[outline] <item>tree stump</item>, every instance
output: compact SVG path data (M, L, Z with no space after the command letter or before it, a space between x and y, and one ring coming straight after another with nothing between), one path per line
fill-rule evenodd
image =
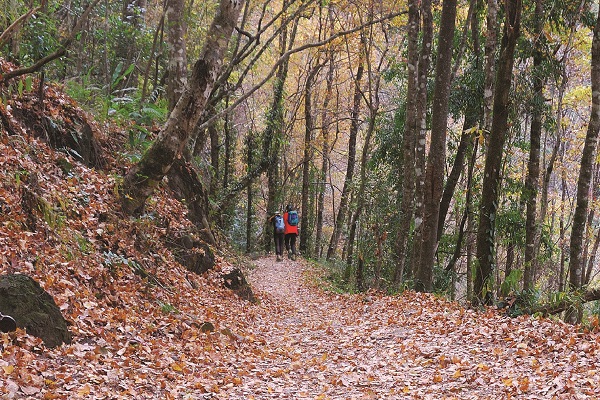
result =
M26 329L28 334L41 338L47 347L54 347L71 342L71 336L64 318L54 300L36 281L27 275L17 274L0 275L0 313L10 315L15 321L18 327Z

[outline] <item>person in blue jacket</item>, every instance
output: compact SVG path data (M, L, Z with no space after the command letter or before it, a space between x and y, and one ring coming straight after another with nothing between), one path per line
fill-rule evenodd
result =
M273 235L275 243L275 249L277 261L282 261L283 253L284 242L285 230L285 223L283 217L280 212L276 212L269 220L270 220L273 226Z

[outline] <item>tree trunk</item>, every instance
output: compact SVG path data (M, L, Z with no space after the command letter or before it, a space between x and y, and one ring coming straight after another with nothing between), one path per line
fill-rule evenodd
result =
M219 130L218 130L216 125L212 124L207 128L209 133L210 141L210 145L211 175L209 187L209 193L213 199L215 198L220 181L220 149L221 147Z
M496 207L498 199L499 182L505 138L507 134L508 124L509 95L511 87L514 58L514 52L519 33L522 4L520 0L507 0L506 7L506 17L496 80L496 90L494 94L492 125L485 163L482 196L479 211L480 222L477 232L477 264L474 286L475 303L483 303L486 296L487 286L492 275L494 264L494 234Z
M598 198L598 194L600 184L599 180L600 176L599 164L594 164L592 175L592 182L590 188L589 194L591 198L592 204L588 206L588 212L585 231L584 230L583 250L583 254L581 258L582 272L582 286L586 285L586 265L588 262L590 255L590 251L591 241L593 237L593 231L594 229L593 224L596 208L593 203L594 199Z
M167 69L167 75L166 96L168 103L168 108L170 111L174 109L175 105L183 92L187 83L187 61L186 44L185 40L187 28L186 23L185 0L167 0L166 23L167 42L169 55Z
M232 128L230 123L230 119L229 115L226 115L224 123L224 158L222 176L222 187L224 190L228 190L231 173L232 167L231 169L232 162L234 155L234 146L232 134ZM226 106L228 106L229 98L230 97L226 97Z
M249 180L247 185L246 224L246 253L249 254L253 249L253 218L254 212L253 201L254 203L253 194L253 189L254 179ZM251 131L247 137L247 164L249 170L253 168L254 162L254 147L255 145L253 133ZM270 245L267 249L267 253L270 249ZM266 228L270 231L269 227Z
M330 260L335 254L342 231L344 227L347 209L354 173L354 169L356 161L356 144L359 126L359 118L360 106L362 95L360 87L362 78L364 71L364 55L361 49L358 63L359 63L354 83L355 85L353 101L353 106L351 114L351 123L349 135L347 166L346 175L339 205L333 233L329 245L326 259Z
M318 194L317 205L316 226L315 249L315 255L318 259L322 257L323 241L323 218L325 203L325 191L327 174L329 167L329 129L331 122L331 113L328 108L332 97L333 89L334 67L334 53L330 50L328 63L329 67L326 80L326 90L323 102L323 109L321 118L322 124L321 130L322 144L322 161L318 184Z
M583 279L583 285L587 285L590 283L591 279L592 272L594 267L598 249L600 246L600 229L596 231L593 247L587 261L587 269Z
M208 197L203 184L198 178L198 174L195 168L191 164L187 163L180 157L173 164L168 174L168 182L170 187L176 194L177 199L187 202L188 214L188 219L193 222L195 226L199 228L204 241L213 245L217 244L209 223L209 214Z
M323 64L319 64L312 67L308 75L305 86L304 108L305 114L305 128L304 145L303 164L302 187L301 210L301 219L300 226L302 231L299 242L299 250L301 254L306 254L308 250L308 244L312 231L312 227L309 227L309 220L310 210L309 203L310 181L310 172L313 156L313 145L312 140L314 127L312 111L312 90L315 78Z
M153 41L149 59L144 70L142 87L140 103L145 103L148 93L147 94L148 86L148 82L150 78L150 74L151 68L154 63L158 57L159 36L161 36L164 29L164 22L165 20L166 8L162 13L157 27L156 28L153 37ZM154 102L155 98L150 101Z
M181 97L155 141L142 158L127 174L120 189L122 209L128 215L138 215L142 213L147 199L151 195L167 173L175 160L186 146L192 132L204 110L209 95L221 67L226 49L243 4L243 0L234 1L228 0L221 0L219 9L208 32L205 46L201 57L195 64L191 78Z
M565 207L567 194L566 169L563 169L561 175L561 207L559 229L560 260L558 291L560 292L565 291L566 281L566 255L568 251L567 247L566 234L567 227ZM563 143L561 153L561 162L564 160L565 146Z
M526 218L526 240L523 281L523 290L532 290L534 283L534 278L537 264L536 259L537 252L535 247L536 241L537 225L542 223L537 221L537 199L539 186L540 166L540 157L542 126L542 116L544 100L543 92L544 82L542 76L544 71L541 71L543 58L543 32L544 10L543 0L536 0L535 13L535 26L534 33L535 41L533 55L533 70L532 75L533 81L533 112L530 133L530 146L527 175L525 183Z
M545 222L548 208L548 194L550 186L550 181L559 152L564 134L565 127L561 124L557 124L555 142L549 159L546 166L543 180L540 204L539 223L535 241L535 249L539 254L542 227ZM584 9L585 0L581 0L581 5L579 9L578 17L573 19L570 24L570 31L569 38L564 51L559 61L560 65L561 80L558 90L556 106L556 120L561 122L564 116L563 105L564 95L566 91L568 82L567 67L567 61L570 60L570 54L573 48L573 44L578 25ZM561 228L559 241L560 245L561 259L559 273L559 291L564 291L564 248L565 246L563 240L564 236L563 225L563 217L561 214Z
M497 45L497 38L498 22L497 18L498 8L498 4L497 0L487 0L487 26L485 48L484 83L484 128L487 132L491 131L492 121L492 111L494 99L494 82L496 59L495 57Z
M423 218L425 178L425 163L426 157L425 153L427 140L427 102L428 93L427 89L428 73L431 61L431 57L433 34L433 20L431 0L423 0L421 3L422 19L422 39L420 57L418 68L417 121L417 132L415 158L415 166L414 233L413 246L411 260L413 260L405 265L419 264L421 256L423 229Z
M453 42L457 0L445 0L443 3L436 66L435 83L433 99L432 128L425 180L424 213L422 241L422 250L417 274L415 274L415 290L430 292L433 288L433 266L438 239L437 230L441 196L442 198L444 176L446 160L446 133L448 121L448 104L449 100Z
M477 119L475 113L466 112L461 136L452 168L445 185L442 197L440 202L437 232L438 242L443 233L445 221L451 202L455 192L455 189L465 165L465 161L468 151L473 145L475 135L472 128L476 127Z
M586 228L586 218L589 201L589 193L600 126L600 13L599 11L594 31L592 46L591 77L592 99L592 108L581 160L577 189L576 209L574 214L570 240L569 283L569 289L574 291L580 289L583 282L582 278L583 266L582 261L583 239ZM579 322L581 318L581 311L567 312L565 319L570 322Z
M270 161L266 170L267 176L267 202L266 206L267 212L271 215L280 209L282 202L282 191L280 187L280 164L279 153L282 145L281 141L284 121L283 101L285 76L287 76L287 72L283 68L277 75L274 85L274 89L273 100L267 118L267 125L263 137L263 154L267 154ZM273 234L269 221L264 221L264 249L269 252L273 238Z
M418 39L420 15L418 5L418 0L410 0L408 6L408 53L406 115L402 146L403 162L401 195L399 209L398 233L396 238L395 251L396 258L393 279L393 287L399 289L404 277L404 271L407 255L407 251L410 227L413 216L414 206L415 180L415 154L417 130L417 108L416 101L418 94L418 87L417 83L419 66Z
M353 261L353 251L356 234L357 225L365 205L365 194L367 182L367 172L370 149L371 139L375 130L376 119L379 107L379 98L378 94L379 86L379 78L377 77L375 83L371 89L374 93L373 99L369 103L370 114L369 124L364 141L360 167L360 179L358 192L355 199L356 209L351 218L350 233L347 246L348 250L345 275L349 277ZM357 289L362 290L365 288L358 286L357 280Z
M458 236L455 249L453 255L446 268L446 271L452 271L456 272L456 268L455 266L461 255L463 238L464 238L466 232L466 240L470 241L469 220L471 219L472 209L473 184L472 186L473 178L473 172L477 156L477 141L471 141L470 150L467 150L467 153L471 152L471 156L467 170L466 195L464 213L459 228ZM470 280L469 266L467 262L467 279ZM465 233L465 225L467 225L467 230Z
M284 115L285 107L283 102L285 91L285 84L288 75L289 57L278 66L274 86L273 100L267 119L267 125L264 136L265 154L269 154L268 158L270 161L267 168L267 207L268 213L273 214L281 206L283 199L283 192L281 188L280 167L280 159L279 155L282 147L284 127ZM290 33L286 24L282 27L279 39L280 53L281 57L293 46L297 25L297 20ZM271 245L273 238L270 223L266 222L265 229L265 248L267 252ZM287 3L285 0L282 8L287 9ZM270 144L270 149L265 146Z

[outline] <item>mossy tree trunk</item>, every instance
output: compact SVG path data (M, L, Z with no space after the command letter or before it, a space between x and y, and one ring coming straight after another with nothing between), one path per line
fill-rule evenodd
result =
M584 233L586 228L586 217L588 212L590 189L600 126L600 11L594 30L592 45L591 79L592 93L592 108L583 150L577 187L577 196L575 213L573 219L570 243L569 280L569 288L574 291L580 289L583 283L583 262L582 258ZM581 321L581 310L570 310L565 317L567 321L575 323Z
M443 4L436 65L435 82L433 98L432 128L425 180L424 212L422 242L422 250L415 279L415 290L431 292L433 285L433 265L438 242L437 231L440 206L440 201L442 197L446 154L446 133L448 121L449 97L450 92L453 39L455 27L456 11L457 2L446 0Z
M127 214L136 215L143 213L146 201L169 171L173 163L188 143L191 134L205 108L209 96L222 66L224 55L244 2L243 0L221 0L219 8L209 30L202 55L194 66L191 78L176 105L155 141L142 158L126 175L120 189L122 210Z
M494 96L492 123L484 170L484 177L479 214L480 219L477 234L477 243L476 254L478 264L475 271L474 292L474 303L483 303L489 288L487 286L493 276L494 260L494 237L495 219L500 179L500 173L505 139L507 134L508 126L509 96L511 86L515 47L519 34L522 4L521 0L508 0L506 6L506 17L496 80L496 89Z

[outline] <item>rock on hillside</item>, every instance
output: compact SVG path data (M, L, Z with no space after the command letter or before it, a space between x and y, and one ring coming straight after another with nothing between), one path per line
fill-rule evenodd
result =
M195 236L197 229L186 217L187 211L184 205L172 197L167 187L161 187L148 205L146 214L136 219L121 215L117 197L119 180L128 165L128 160L121 152L126 150L126 134L109 124L99 125L54 85L45 87L43 100L37 97L36 82L30 91L19 92L16 85L0 88L0 255L0 274L24 274L32 277L51 295L68 323L74 343L52 350L46 349L43 359L37 358L42 342L19 329L16 334L0 334L0 368L0 397L29 395L38 398L51 387L69 392L70 374L60 372L66 368L65 359L79 371L94 369L89 360L82 357L81 349L97 349L93 357L140 350L152 352L144 356L146 360L156 357L166 363L172 355L155 354L156 348L149 343L201 333L197 327L208 321L218 330L224 327L233 332L243 332L243 322L233 316L242 314L247 304L223 286L221 275L233 269L224 259L222 250L210 248ZM173 246L183 236L195 246ZM187 268L178 263L183 259L197 261ZM0 68L4 71L11 66L0 59ZM20 366L24 369L17 374L10 372ZM192 272L195 268L204 273L200 275ZM115 378L113 392L120 380Z

